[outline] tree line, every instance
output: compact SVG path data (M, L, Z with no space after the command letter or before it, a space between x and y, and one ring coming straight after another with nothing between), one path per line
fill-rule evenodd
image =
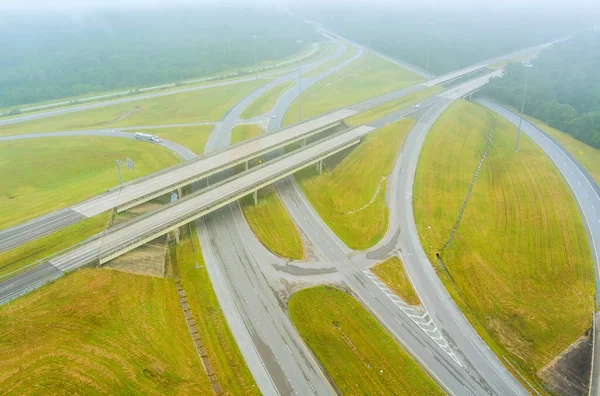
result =
M569 134L581 141L596 148L600 148L600 65L600 30L592 30L581 33L570 39L553 45L540 53L538 57L531 61L532 66L529 70L528 81L524 113L540 120L553 127ZM521 108L527 69L523 63L514 63L506 66L504 75L489 82L483 89L482 93L504 104Z
M254 66L256 49L257 62L273 61L287 57L307 48L315 41L324 39L301 20L276 9L264 7L239 5L235 7L220 6L204 9L166 9L131 11L116 11L82 15L0 15L0 104L1 108L107 91L168 83L205 76L236 68Z

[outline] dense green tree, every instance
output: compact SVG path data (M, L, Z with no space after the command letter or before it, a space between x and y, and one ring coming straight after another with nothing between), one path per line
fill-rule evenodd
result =
M530 70L526 100L525 113L541 120L551 126L561 130L594 147L600 148L600 77L598 73L600 69L600 31L594 30L579 34L568 40L554 45L545 50L531 62L533 66ZM503 77L494 79L483 88L482 93L491 97L505 104L520 108L523 94L526 71L525 65L519 63L507 65Z
M289 56L299 50L296 40L303 39L305 48L312 42L324 39L314 29L299 19L273 7L238 6L201 9L156 9L132 11L118 11L79 15L0 15L0 108L116 89L131 88L179 81L213 74L229 69L253 65L255 46L258 61L272 61Z

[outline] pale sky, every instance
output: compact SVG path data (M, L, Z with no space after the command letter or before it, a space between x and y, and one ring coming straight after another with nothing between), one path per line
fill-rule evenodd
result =
M359 4L363 3L371 5L375 3L406 5L428 5L432 1L439 8L464 8L468 9L479 8L534 8L538 9L579 11L600 10L600 0L5 0L0 0L0 11L92 11L100 9L129 8L131 9L165 7L176 5L195 5L236 3L249 5L253 3L274 5L281 4L307 3L314 2L319 3L326 2L330 4L338 4L342 7L351 4Z

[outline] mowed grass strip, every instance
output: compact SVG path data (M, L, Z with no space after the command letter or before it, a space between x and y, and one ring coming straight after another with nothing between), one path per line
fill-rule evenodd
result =
M399 257L392 257L373 267L371 271L388 286L388 287L408 304L414 306L418 306L422 304L408 276L403 263Z
M196 252L194 250L189 232L184 233L179 244L171 248L171 258L177 265L181 281L184 287L197 327L213 368L226 395L258 395L260 392L231 332L216 296L205 264L198 239L194 230L193 235ZM197 376L203 375L203 370L198 372Z
M336 67L352 57L357 53L357 49L352 46L348 46L344 52L340 55L324 63L320 66L315 69L301 75L302 78L310 78L315 77Z
M455 239L441 255L452 279L439 267L435 254L448 239L480 159L493 114L482 107L466 101L459 101L451 106L441 117L427 137L419 160L414 189L414 211L422 243L450 293L474 326L499 356L508 356L518 361L532 375L584 333L590 326L590 318L594 308L594 274L589 242L577 204L563 177L550 160L528 137L522 135L518 154L514 153L515 127L500 116L495 116L496 128L493 145L481 170Z
M367 53L304 91L301 96L302 104L302 118L306 119L339 108L396 90L420 83L424 79L412 72L375 55ZM284 126L298 122L298 99L296 99L285 114Z
M231 144L235 144L249 139L257 137L263 134L263 130L261 126L256 124L242 124L235 126L231 133Z
M275 86L263 94L258 98L249 106L246 109L241 116L242 119L247 119L259 116L266 113L274 108L277 101L282 94L297 84L294 82L287 82Z
M374 246L387 233L389 212L385 202L387 176L391 171L397 154L406 136L414 124L414 120L404 119L372 133L333 170L327 170L321 175L316 174L312 167L299 172L296 177L302 189L313 206L327 224L350 248L361 250Z
M527 119L541 130L551 136L557 141L587 170L595 181L600 185L600 150L590 146L576 139L572 136L548 125L537 119L529 116L525 116Z
M12 277L22 270L30 268L43 262L42 259L68 248L105 230L109 224L113 212L105 212L105 213L86 219L80 222L46 236L32 241L7 251L0 253L0 276L11 274Z
M146 130L140 130L140 132L156 135L160 137L180 144L188 148L198 155L202 155L206 144L211 133L214 128L214 125L201 125L199 126L193 126L179 127L165 128Z
M240 100L268 82L263 79L259 80L180 93L149 99L145 99L93 109L8 125L0 127L0 136L4 136L30 133L85 129L90 128L103 128L173 124L212 121L218 121Z
M305 253L303 243L300 235L295 223L286 209L277 192L271 185L259 190L259 195L258 204L255 205L252 196L248 196L241 200L241 204L245 217L253 231L265 246L274 253L282 257L291 259L300 260L305 259Z
M292 321L308 345L317 357L342 394L348 395L440 395L445 393L415 361L358 301L344 291L332 287L320 286L296 292L290 299L289 310Z
M47 213L93 197L120 183L115 160L124 160L128 157L135 161L136 166L134 172L122 167L122 174L124 182L140 177L178 163L177 159L167 150L158 145L128 139L104 137L54 137L0 142L0 209L0 229L9 227Z
M211 394L211 388L194 346L181 310L173 280L135 275L104 269L82 269L64 277L0 308L0 359L2 366L0 373L0 394L31 394Z
M429 97L437 94L443 91L442 86L433 86L405 96L400 99L386 103L355 115L346 119L347 124L353 126L365 125L369 123L408 106L415 104Z

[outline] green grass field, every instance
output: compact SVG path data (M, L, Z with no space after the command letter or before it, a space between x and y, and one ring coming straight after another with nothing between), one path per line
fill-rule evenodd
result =
M116 165L116 159L124 160L128 157L134 160L136 165L135 171L122 169L124 182L176 164L177 160L171 153L158 145L128 139L101 137L54 137L0 142L0 208L0 228L6 228L47 213L93 197L120 183Z
M289 303L290 316L303 338L319 360L342 394L347 395L423 395L445 394L420 366L359 302L345 292L332 287L321 286L300 291L292 296Z
M160 136L160 137L180 144L188 148L198 155L202 155L206 144L211 133L214 128L214 125L199 125L201 126L164 128L148 130L141 130L141 132Z
M528 120L537 126L537 127L551 136L563 146L567 151L571 153L574 158L587 170L595 181L600 185L600 150L590 146L576 139L570 135L546 124L541 121L529 116L525 116Z
M389 211L385 203L387 176L392 169L397 153L404 139L414 124L414 120L404 119L372 133L332 171L326 171L321 175L317 175L312 167L298 173L297 178L302 189L320 216L335 233L351 248L361 250L374 246L387 233Z
M392 257L378 264L372 268L372 272L380 279L394 292L408 304L415 306L421 305L421 302L407 274L403 263L399 257Z
M244 197L241 203L244 214L251 228L264 245L274 253L282 257L298 260L305 259L305 254L304 247L298 230L294 222L290 216L275 189L271 187L265 187L259 191L259 199L256 206L251 196Z
M263 94L258 98L242 113L241 118L244 119L248 119L259 116L273 109L277 101L282 94L297 84L294 82L287 82L275 86Z
M372 54L366 54L303 92L301 96L302 104L302 118L306 119L320 114L374 97L395 90L419 83L423 80L420 76ZM298 99L289 108L284 120L284 125L288 125L298 121Z
M87 128L103 128L137 126L146 126L211 121L218 121L240 100L267 82L263 79L254 81L170 95L161 97L114 105L62 115L54 116L0 127L0 136L40 132L86 129Z
M522 135L519 153L514 153L515 127L500 116L495 117L496 129L493 145L483 166L454 241L441 255L452 278L440 267L434 253L444 246L450 235L484 148L484 140L492 124L492 113L477 105L459 100L443 114L427 137L419 160L414 189L414 211L423 246L452 296L477 330L499 356L508 356L520 363L532 375L584 333L591 326L591 315L594 309L594 274L589 242L577 204L561 174L546 155L528 138Z
M357 53L357 48L349 46L341 55L334 58L326 62L317 68L301 75L302 78L310 78L318 76L323 73L327 71L336 67L352 57Z
M443 91L444 89L439 86L433 86L406 96L405 96L400 99L386 103L355 115L345 120L349 126L354 126L365 125L369 123L408 106L415 104L427 98Z
M74 272L7 305L0 307L0 358L3 367L0 373L0 394L9 394L210 394L211 389L200 360L195 350L180 307L173 280L128 274L105 269L95 270L85 269Z
M98 233L103 231L108 227L111 216L111 212L104 213L84 220L78 223L46 236L35 240L10 250L0 253L0 276L11 274L13 276L20 271L33 266L37 265L36 260L40 260L53 254L68 248Z
M230 330L213 288L206 268L195 231L193 235L195 247L198 251L194 252L189 232L186 232L177 246L172 247L171 254L172 260L177 263L178 271L188 299L199 332L203 341L213 368L226 395L258 395L260 392ZM204 371L198 371L198 376L202 375ZM201 268L196 268L197 264Z
M264 131L260 125L252 124L242 124L235 127L234 128L231 133L231 144L235 144L249 139L257 137L263 134Z

